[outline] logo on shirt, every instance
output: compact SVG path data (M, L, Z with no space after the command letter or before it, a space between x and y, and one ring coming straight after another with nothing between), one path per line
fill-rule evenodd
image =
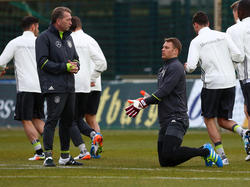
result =
M61 48L62 44L60 41L56 41L55 43L56 47Z
M53 86L50 86L48 90L54 90Z
M54 101L55 103L59 103L60 101L60 96L55 96Z
M160 73L160 75L159 75L161 78L164 77L166 70L164 68Z
M67 44L69 48L72 48L72 42L69 40L67 40Z

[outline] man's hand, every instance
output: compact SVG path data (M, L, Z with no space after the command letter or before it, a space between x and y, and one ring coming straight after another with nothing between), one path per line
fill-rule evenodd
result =
M91 82L90 85L92 87L94 87L96 85L95 82Z
M134 103L126 108L125 107L126 112L126 116L127 114L130 118L131 117L135 118L141 109L143 109L147 107L147 105L143 98L138 98L140 99L132 100L128 100L129 103Z
M78 62L73 62L69 60L67 64L66 63L67 69L67 71L73 73L77 73L79 70L78 66Z

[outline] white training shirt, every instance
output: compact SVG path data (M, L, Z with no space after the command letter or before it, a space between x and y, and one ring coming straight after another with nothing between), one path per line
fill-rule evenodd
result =
M101 91L101 81L100 74L107 69L107 63L101 49L96 41L90 36L83 32L83 30L79 30L75 32L72 32L71 36L72 36L76 50L78 54L80 63L80 68L79 72L75 75L75 92L85 93L89 93L92 89L90 86L90 81L96 82L96 84L95 89Z
M238 64L237 63L237 67L238 75L240 80L244 80L248 82L250 81L250 17L244 19L236 24L235 24L227 29L227 32L231 37L241 52L244 56L245 57L243 62Z
M201 78L203 82L203 87L209 89L220 89L229 88L235 86L236 82L235 71L232 60L236 62L242 62L244 58L243 54L241 54L239 50L234 43L228 34L212 30L208 27L204 27L199 31L198 36L194 38L191 42L189 49L187 62L186 67L186 72L192 72L196 69L198 62L201 67Z
M37 70L37 65L35 55L35 42L36 38L33 32L29 31L25 31L22 35L10 41L5 48L0 57L0 66L4 66L14 58L15 73L17 90L19 92L32 92L41 93L40 85Z

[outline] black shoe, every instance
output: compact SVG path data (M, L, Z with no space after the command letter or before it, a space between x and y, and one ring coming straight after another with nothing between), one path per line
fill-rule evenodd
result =
M60 157L59 162L60 165L66 165L64 166L68 165L72 165L79 166L84 164L76 161L70 156L70 158L68 158L64 159Z
M55 167L56 166L53 161L52 157L46 157L43 164L45 167Z

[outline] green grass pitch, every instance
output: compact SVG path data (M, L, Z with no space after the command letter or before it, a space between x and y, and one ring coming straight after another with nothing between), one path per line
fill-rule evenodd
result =
M106 187L115 186L158 186L227 186L249 186L250 180L250 162L246 162L244 159L246 155L243 149L243 143L238 135L228 132L223 132L222 137L224 148L229 159L230 165L222 168L218 168L214 166L210 168L206 167L202 158L198 157L191 159L191 160L176 167L163 168L159 166L157 155L157 130L103 130L104 142L104 151L101 159L94 159L87 161L82 161L85 165L81 167L62 167L58 166L59 152L59 145L58 130L56 133L54 144L54 157L57 167L51 168L46 168L42 166L43 161L28 161L28 158L32 156L33 152L31 144L28 141L22 129L0 129L0 187L11 186L31 186L35 187L42 186L44 187L49 186L108 186ZM184 138L183 145L187 146L198 147L210 141L205 130L189 130L187 134ZM74 156L78 155L79 151L71 143L71 155ZM90 147L90 138L84 137L88 148Z

